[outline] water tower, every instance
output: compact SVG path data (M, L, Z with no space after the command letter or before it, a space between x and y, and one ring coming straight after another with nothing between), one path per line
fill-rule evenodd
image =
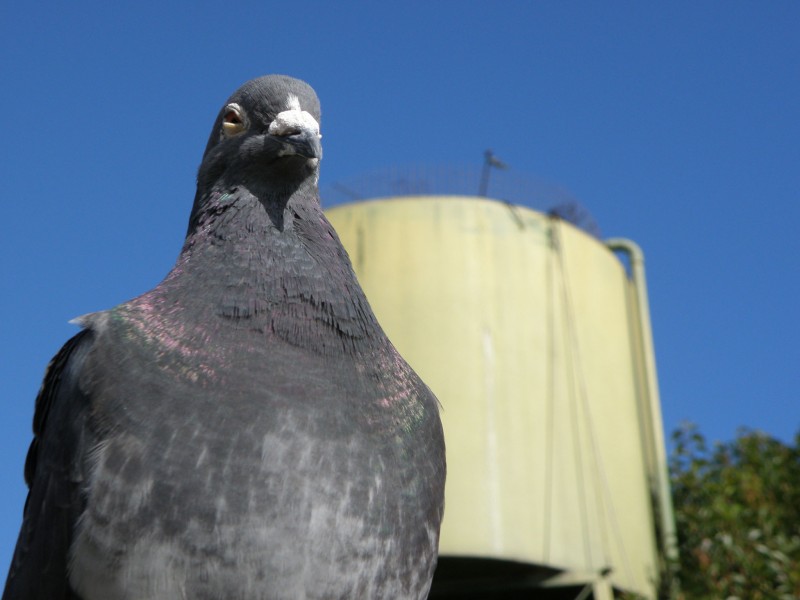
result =
M655 599L665 556L673 552L674 530L641 254L633 243L622 240L602 242L562 220L523 207L479 197L418 195L371 200L334 207L326 212L349 253L360 282L389 338L440 399L447 446L448 474L439 566L430 598L611 598L625 591Z

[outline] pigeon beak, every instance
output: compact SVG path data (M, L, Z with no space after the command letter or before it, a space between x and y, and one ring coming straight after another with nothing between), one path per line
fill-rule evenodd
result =
M279 153L280 156L300 156L309 159L321 159L322 153L318 122L310 113L297 109L291 109L279 113L269 125L268 133L274 136L282 142L283 147Z
M279 136L283 143L283 150L280 154L284 156L293 155L300 156L309 159L322 159L322 148L319 134L312 130L304 129L285 136Z

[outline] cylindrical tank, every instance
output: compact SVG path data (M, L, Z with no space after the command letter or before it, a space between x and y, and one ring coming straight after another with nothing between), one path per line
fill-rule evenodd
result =
M604 244L569 224L522 207L477 197L415 196L370 201L334 207L326 212L348 251L361 284L379 320L392 342L440 399L447 449L446 511L440 546L440 556L489 559L542 566L577 580L601 577L617 588L654 598L660 570L652 499L654 477L645 459L655 443L645 426L646 414L636 326L631 321L631 287L624 265Z

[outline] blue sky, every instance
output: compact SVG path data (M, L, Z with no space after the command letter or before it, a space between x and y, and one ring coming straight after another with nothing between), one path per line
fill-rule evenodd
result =
M126 300L154 286L170 268L180 248L193 196L195 172L218 107L244 80L266 73L285 73L308 80L320 94L323 110L322 186L394 165L478 164L489 146L519 175L540 178L566 188L591 212L606 237L628 236L644 248L666 431L673 431L682 420L693 420L710 439L731 440L739 426L758 428L787 441L800 429L799 293L800 157L800 2L457 2L431 2L177 3L0 3L0 109L4 117L0 159L4 216L2 268L0 371L2 412L0 479L7 490L0 502L0 569L9 563L26 491L21 478L35 396L47 361L76 330L67 320Z

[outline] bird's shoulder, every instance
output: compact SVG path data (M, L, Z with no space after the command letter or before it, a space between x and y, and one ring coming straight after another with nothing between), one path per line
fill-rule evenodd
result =
M4 600L20 598L74 598L67 582L67 559L73 533L73 528L84 508L83 485L87 476L87 454L94 445L88 426L88 401L80 385L81 372L87 355L95 341L91 329L83 329L64 344L47 366L43 382L36 398L33 424L34 436L29 448L25 465L25 479L29 489L18 540L3 596Z
M40 456L48 448L40 448L46 442L70 443L78 432L70 430L83 425L79 422L81 413L88 407L86 395L80 384L81 372L86 358L94 343L95 336L92 329L84 328L66 342L51 360L46 368L43 380L35 401L33 428L34 437L28 453L25 470L26 481L30 487L34 480ZM55 456L63 455L58 451Z

